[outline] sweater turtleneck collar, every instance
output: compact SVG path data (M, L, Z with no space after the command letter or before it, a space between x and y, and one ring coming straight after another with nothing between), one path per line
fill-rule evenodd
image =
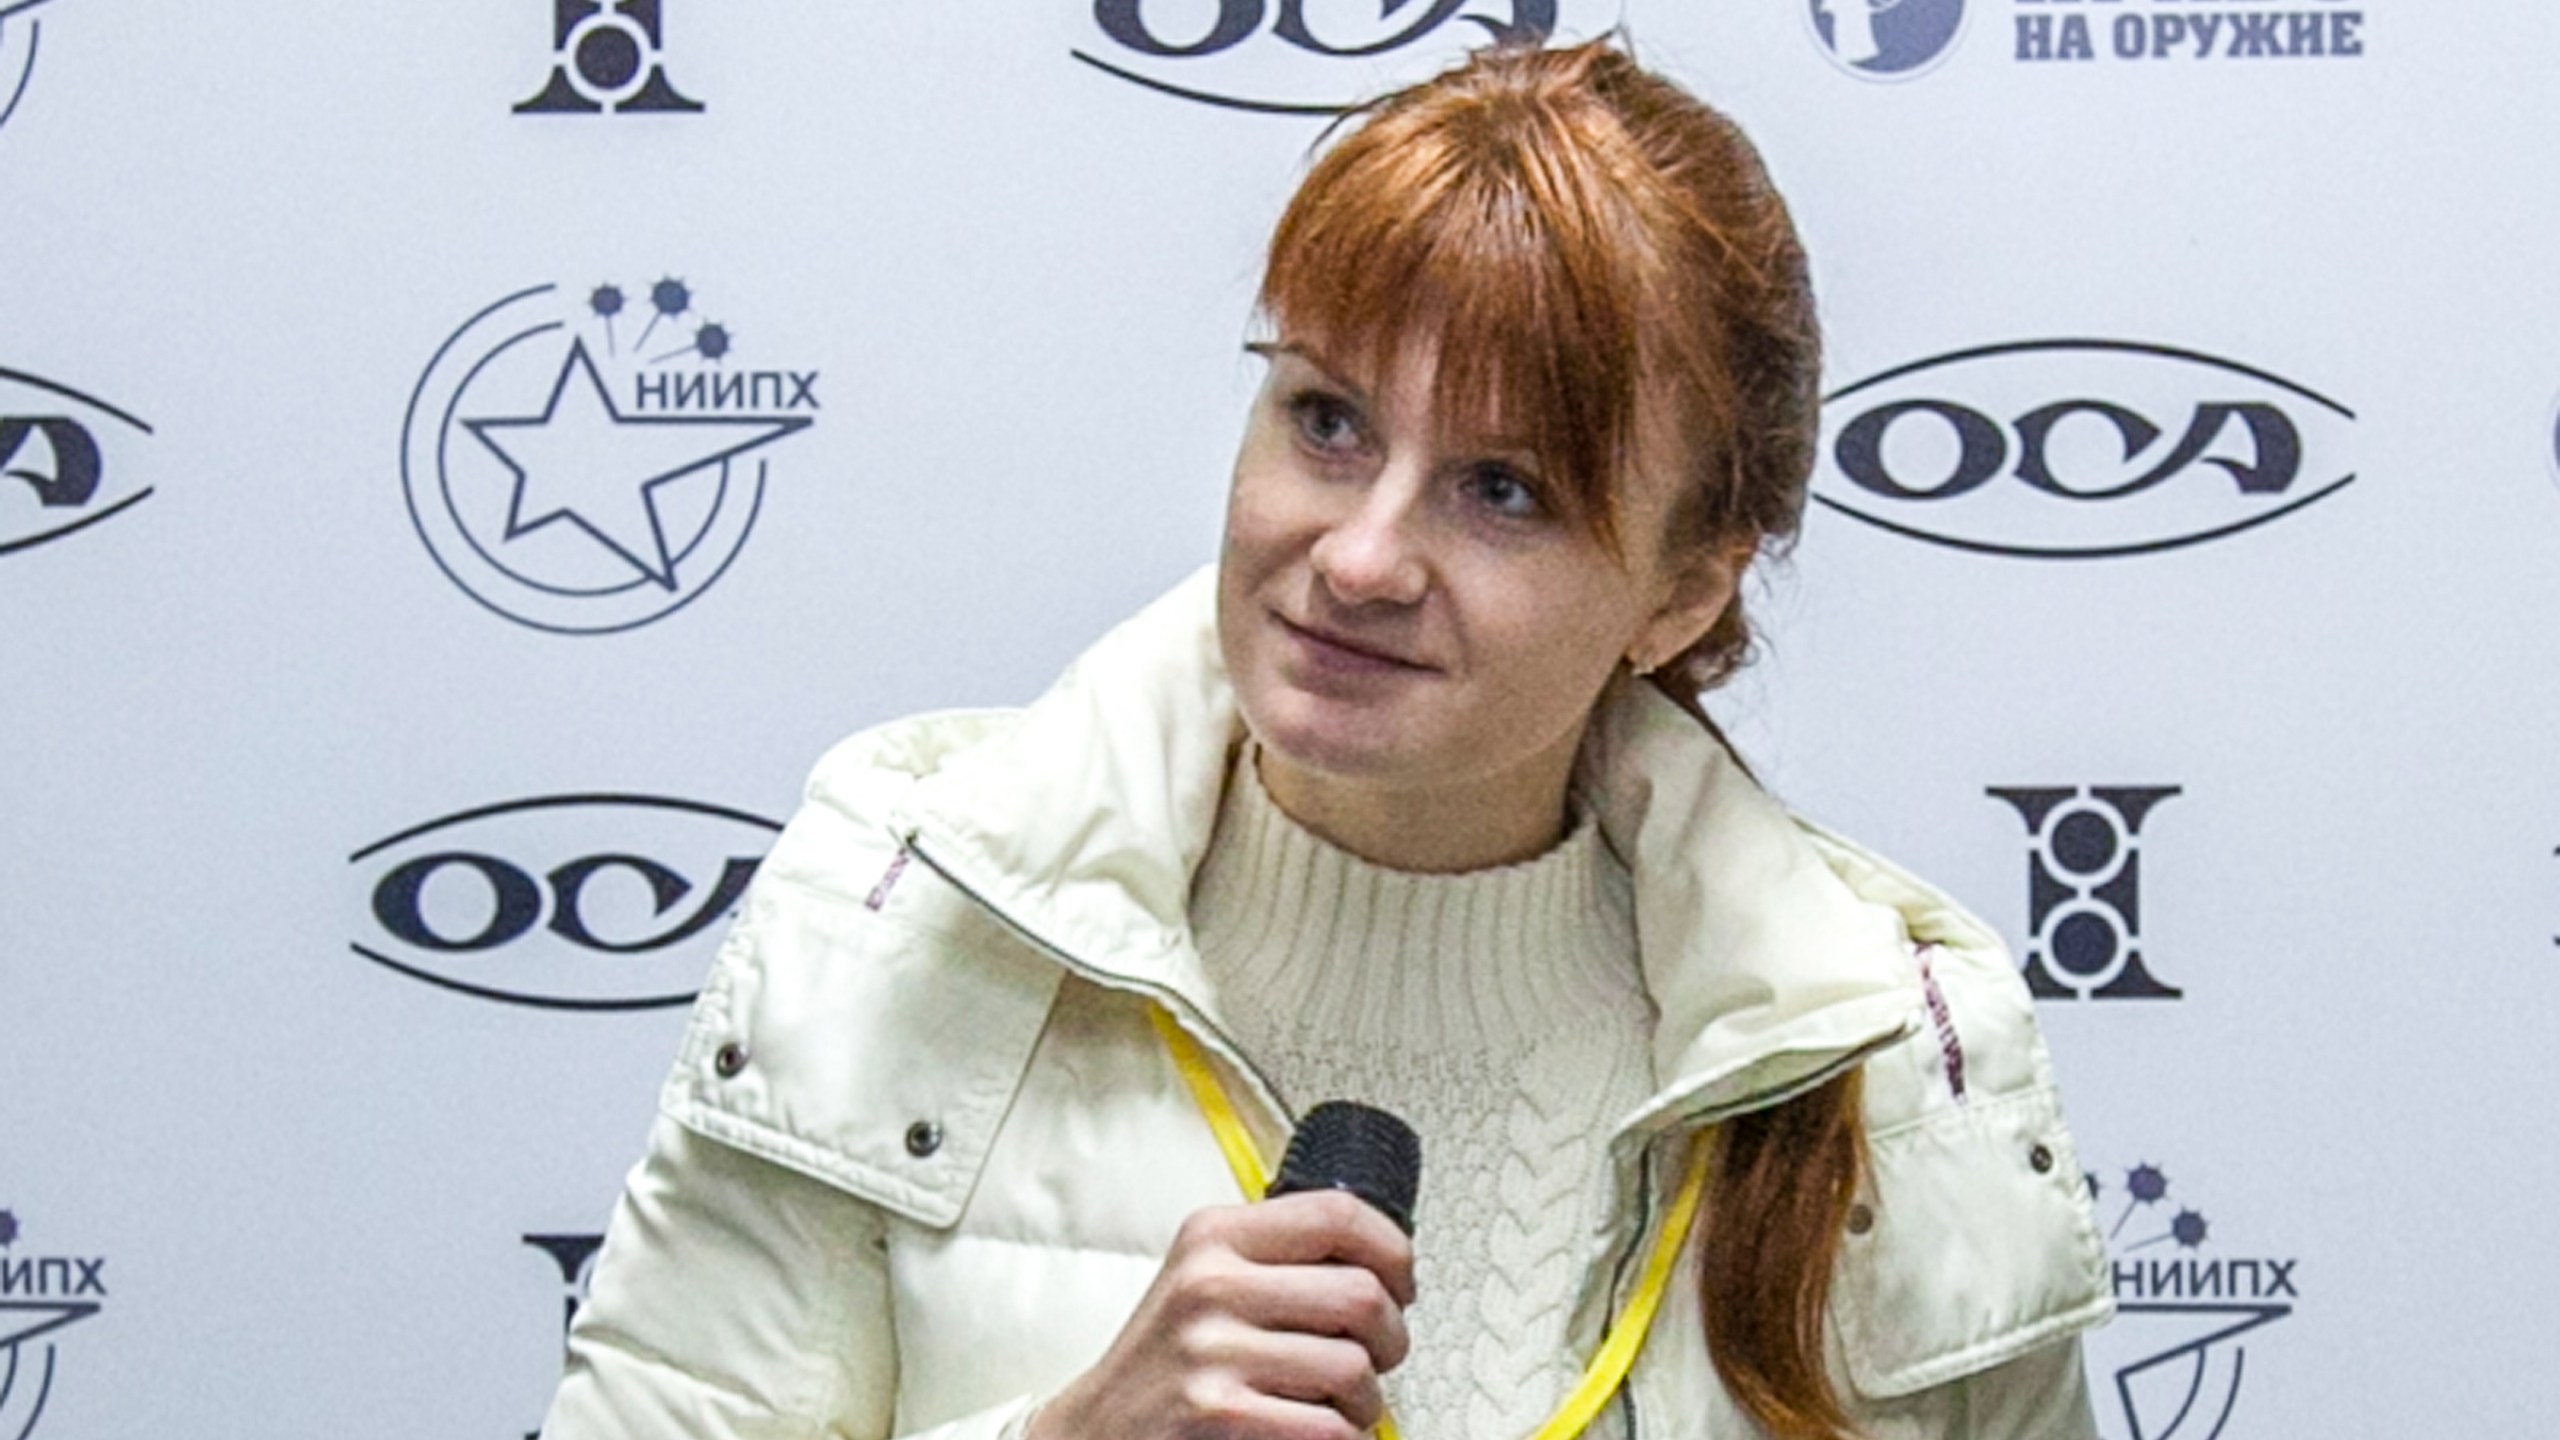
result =
M1261 1003L1284 996L1360 1042L1466 1049L1512 1048L1576 1007L1576 997L1613 992L1640 992L1628 875L1605 848L1592 817L1578 813L1564 838L1535 858L1458 874L1421 874L1378 865L1331 844L1291 818L1260 782L1254 745L1240 748L1191 897L1191 921L1218 1007L1241 1029L1254 1028L1243 1007L1218 1002L1247 985Z

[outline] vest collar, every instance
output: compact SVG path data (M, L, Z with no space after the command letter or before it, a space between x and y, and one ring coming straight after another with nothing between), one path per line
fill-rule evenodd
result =
M1920 993L1900 913L1854 896L1796 825L1717 740L1647 685L1622 686L1595 718L1577 769L1577 793L1632 876L1641 969L1660 1016L1653 1048L1658 1092L1623 1128L1647 1132L1781 1100L1908 1031L1919 1013ZM918 853L1013 926L1089 978L1163 999L1241 1065L1214 1011L1186 916L1191 879L1208 847L1234 748L1245 736L1215 640L1215 570L1202 571L1103 637L1012 724L938 757L911 757L932 767L907 793L895 823Z

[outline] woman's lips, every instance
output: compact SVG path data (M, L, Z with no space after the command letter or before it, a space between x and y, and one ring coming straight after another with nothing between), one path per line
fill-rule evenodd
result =
M1409 658L1371 642L1355 640L1336 633L1299 624L1275 613L1274 619L1293 640L1300 656L1319 671L1347 676L1427 673L1437 668Z

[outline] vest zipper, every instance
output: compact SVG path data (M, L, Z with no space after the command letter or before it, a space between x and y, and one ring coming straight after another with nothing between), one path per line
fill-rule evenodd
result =
M1901 1032L1862 1045L1795 1082L1749 1095L1680 1121L1649 1139L1638 1155L1636 1223L1618 1252L1607 1294L1606 1315L1613 1319L1622 1311L1630 1266L1646 1247L1654 1225L1657 1196L1656 1159L1663 1135L1674 1134L1690 1136L1690 1143L1705 1143L1705 1133L1731 1116L1781 1104L1831 1081L1877 1052L1903 1038ZM1635 1396L1635 1372L1632 1368L1612 1404L1625 1407L1628 1440L1642 1440ZM1702 1206L1697 1229L1689 1239L1689 1244L1702 1244L1706 1226L1713 1222Z
M1222 1029L1176 991L1132 979L1083 962L1063 948L1032 931L940 862L920 844L918 835L911 831L902 841L900 855L913 855L1015 935L1078 977L1105 989L1138 996L1161 1005L1215 1042L1220 1058L1239 1069L1254 1085L1257 1098L1267 1100L1283 1130L1295 1130L1296 1118L1277 1089Z
M1653 1228L1656 1190L1654 1161L1658 1146L1649 1143L1640 1157L1639 1167L1637 1223L1614 1268L1607 1294L1606 1316L1613 1318L1622 1313L1625 1301L1624 1293L1631 1266L1646 1246L1646 1238ZM1626 1440L1640 1440L1634 1395L1635 1373L1632 1365L1614 1400L1626 1413ZM1635 1362L1641 1365L1641 1353Z

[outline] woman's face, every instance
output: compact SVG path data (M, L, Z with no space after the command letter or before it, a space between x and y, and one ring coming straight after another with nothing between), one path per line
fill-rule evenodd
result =
M1221 646L1247 723L1272 757L1333 782L1384 791L1458 792L1475 785L1551 784L1558 802L1589 713L1621 659L1660 664L1701 635L1731 595L1735 567L1719 562L1667 565L1663 542L1679 455L1664 425L1640 422L1636 473L1619 477L1618 550L1549 505L1530 456L1492 436L1434 437L1432 347L1411 345L1389 375L1354 375L1299 336L1276 345L1238 457L1227 514L1219 609Z

